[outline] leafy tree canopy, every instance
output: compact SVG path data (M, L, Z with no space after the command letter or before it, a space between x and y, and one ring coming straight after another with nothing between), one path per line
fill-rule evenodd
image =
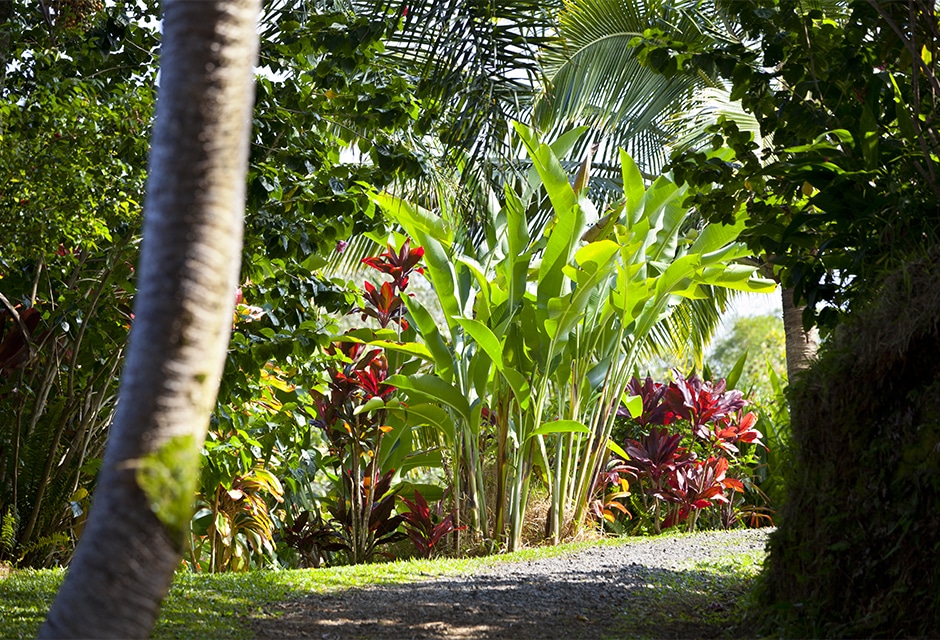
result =
M24 257L35 258L79 247L91 248L111 240L115 232L136 223L142 198L147 149L146 137L152 113L157 32L142 23L148 10L137 3L124 3L104 9L98 2L56 2L56 10L43 7L43 3L13 3L10 18L2 27L8 48L1 57L9 59L0 97L0 234L4 239L1 257L8 261Z
M882 274L927 244L935 244L939 219L940 184L937 180L938 140L933 115L940 90L936 73L940 37L933 3L914 0L893 3L855 2L841 12L824 13L796 0L741 0L725 7L745 31L744 43L705 46L677 40L664 29L648 30L636 41L643 62L665 74L698 73L717 74L731 84L733 98L756 117L769 146L760 151L757 142L728 119L713 127L712 146L675 157L671 166L677 179L700 188L692 201L708 219L727 220L742 206L751 214L745 236L754 252L769 259L787 285L794 285L797 296L809 304L803 323L833 326L850 303L872 298Z

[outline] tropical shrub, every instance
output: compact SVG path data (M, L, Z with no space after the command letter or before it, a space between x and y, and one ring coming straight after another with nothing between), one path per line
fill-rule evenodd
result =
M405 528L408 535L420 555L426 558L430 558L435 550L435 546L447 535L465 528L465 526L458 527L454 521L455 513L451 512L444 516L443 511L443 500L438 502L436 509L433 513L424 497L419 490L414 490L414 501L409 500L403 496L399 496L401 500L408 507L408 511L402 513Z
M390 486L401 469L435 462L435 457L420 456L407 460L412 452L410 431L401 425L390 424L390 410L400 405L394 397L397 389L388 381L395 371L408 371L407 352L416 348L413 344L400 341L408 336L410 326L405 317L404 292L413 273L421 273L420 261L425 252L419 247L413 248L406 239L397 251L391 247L380 256L362 259L364 264L392 278L377 285L367 280L363 286L362 305L352 310L364 320L371 319L378 325L377 329L365 328L348 332L328 348L327 352L336 358L336 366L328 371L329 380L325 387L311 391L315 418L312 422L322 433L329 455L322 463L334 467L334 492L328 503L350 563L368 562L378 546L403 539L404 535L395 531L403 518L393 515L396 491ZM399 357L396 350L404 350L406 358Z
M44 261L0 263L3 288L14 300L0 293L0 386L0 508L6 533L0 559L31 566L46 566L66 562L82 528L116 400L117 376L131 319L129 305L133 292L132 269L127 260L135 248L122 241L101 251L63 250Z
M726 528L739 524L755 525L772 522L765 495L758 486L760 458L756 449L763 446L761 433L755 429L757 414L744 411L747 403L741 392L727 389L725 380L714 383L703 381L695 375L685 377L675 371L675 379L668 384L655 382L649 376L642 382L634 376L628 386L628 393L642 401L634 416L619 423L614 436L624 436L623 447L611 447L617 453L596 481L595 516L601 522L617 523L616 531L648 529L655 533L674 526L685 525L690 532L700 525Z
M279 502L283 502L283 490L279 481L274 475L264 469L256 468L245 474L236 476L226 483L218 483L210 495L200 495L197 500L197 510L192 520L191 558L193 570L213 572L232 571L245 571L253 567L252 558L257 558L255 568L262 567L275 560L274 525L265 493Z
M341 536L332 524L325 521L319 510L309 511L305 510L298 515L291 524L284 523L278 536L288 548L293 549L299 555L299 561L295 563L287 562L288 566L298 566L302 568L317 568L330 559L331 553L345 550L346 546Z

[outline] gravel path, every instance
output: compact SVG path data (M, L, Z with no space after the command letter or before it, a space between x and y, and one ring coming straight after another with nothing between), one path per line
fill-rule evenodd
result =
M659 637L715 637L722 632L721 612L730 612L741 593L734 582L715 584L715 576L691 569L696 563L764 549L769 529L701 533L686 537L648 539L614 547L596 547L555 558L495 565L472 575L451 576L410 584L354 589L280 604L251 622L259 638L310 638L333 640L360 638L383 640L446 638L505 638L515 640L572 638Z

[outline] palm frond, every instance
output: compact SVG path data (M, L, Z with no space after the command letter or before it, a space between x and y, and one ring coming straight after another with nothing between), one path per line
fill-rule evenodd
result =
M646 344L642 346L641 354L644 358L661 357L681 362L693 362L699 369L703 361L705 351L720 324L722 315L727 309L733 299L739 295L739 291L718 287L706 287L708 298L698 299L684 299L674 308L669 316L654 327Z
M614 161L618 147L626 149L647 173L657 173L667 159L665 148L678 134L676 114L683 111L696 90L712 85L714 81L702 75L678 75L668 78L640 65L629 43L651 27L659 27L677 39L690 42L737 41L737 35L719 18L722 14L713 3L653 0L578 0L567 4L559 19L559 37L548 45L542 60L548 87L534 108L536 120L542 129L552 129L572 123L587 123L599 129L595 136L606 138L608 143L600 156L606 161Z

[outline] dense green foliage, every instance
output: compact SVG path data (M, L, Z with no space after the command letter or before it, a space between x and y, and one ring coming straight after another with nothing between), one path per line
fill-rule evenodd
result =
M937 366L938 263L936 255L895 274L882 289L882 301L848 319L814 369L798 382L793 399L794 425L794 463L786 473L788 490L780 529L772 537L765 601L783 604L782 615L794 635L837 637L931 636L940 625L938 578L940 571L938 500L940 493L940 409L937 392L940 371Z
M797 298L808 303L804 323L833 327L851 302L865 302L876 294L880 277L935 242L940 191L938 185L936 124L932 116L940 89L935 71L939 43L934 5L919 1L884 3L859 1L824 12L796 0L754 0L730 3L726 9L741 32L742 40L718 46L683 40L669 30L651 29L635 42L645 63L665 74L700 73L722 77L731 84L731 96L756 118L764 147L734 120L722 118L713 128L710 148L689 151L673 159L670 166L678 181L700 188L690 201L709 219L726 220L742 207L748 211L748 227L744 235L755 254L766 258L787 286L794 286Z
M712 148L684 154L672 162L676 178L704 189L692 199L708 219L720 219L741 207L749 212L747 237L754 252L765 256L809 305L803 322L831 327L844 321L812 372L798 382L793 398L792 464L787 467L787 497L772 550L764 602L781 607L793 634L834 636L929 635L937 629L936 548L940 534L935 517L937 491L936 362L940 347L936 342L936 229L940 198L936 111L940 31L934 2L856 2L823 10L787 0L731 3L731 12L752 44L705 48L670 40L664 31L649 31L637 42L647 63L668 74L693 69L719 74L731 83L731 95L756 117L767 146L762 153L755 139L728 119L713 128Z
M5 530L0 558L39 566L66 560L81 529L114 405L117 378L130 319L136 236L146 165L146 136L152 111L156 31L141 24L147 8L121 5L107 12L90 4L80 4L52 15L29 3L13 3L11 18L3 27L10 48L2 53L17 62L6 69L0 106L0 234L4 239L0 252L0 441L0 512Z
M226 373L208 438L187 563L195 570L216 571L368 560L405 535L398 528L405 514L426 528L424 554L435 531L491 548L521 546L531 493L545 492L552 504L545 528L556 542L585 524L595 478L609 460L609 433L639 354L674 348L700 353L729 289L767 289L740 260L747 250L735 240L745 221L706 226L680 202L687 192L664 177L649 183L626 154L603 193L589 189L589 161L572 183L564 156L581 143L581 129L571 129L549 145L524 125L510 138L511 120L532 96L536 46L545 42L545 8L528 2L490 11L462 24L442 22L430 6L401 11L377 4L346 7L297 0L269 5L261 21L262 41L249 175L245 258ZM4 306L0 313L1 559L38 566L66 563L84 521L110 419L130 316L149 123L156 71L155 6L127 3L77 3L35 8L17 4L6 30L12 64L2 89L4 246L0 258ZM357 288L323 270L342 259L347 246L390 249L372 265L393 279ZM408 50L408 43L449 38L474 33L503 47L493 58L482 44L462 50ZM423 257L434 302L422 303L405 291L409 274L420 272ZM453 515L418 519L415 490ZM416 183L446 185L462 183L460 192L415 190ZM341 337L339 317L358 330ZM411 252L401 229L420 242ZM469 243L468 220L482 242Z

